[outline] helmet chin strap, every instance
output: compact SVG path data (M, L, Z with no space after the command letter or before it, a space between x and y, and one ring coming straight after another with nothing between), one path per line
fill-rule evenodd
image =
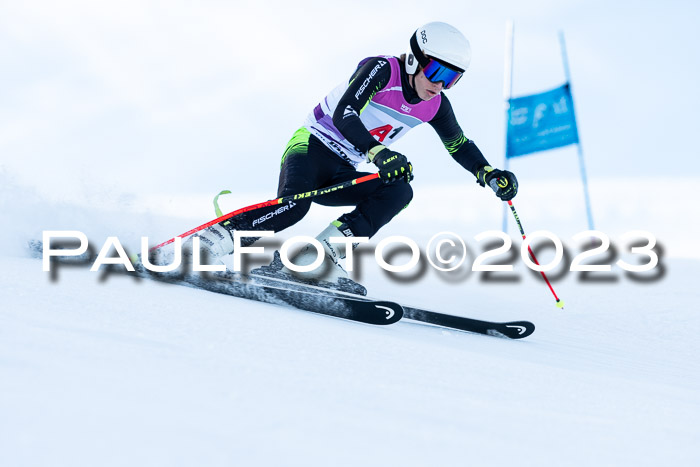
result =
M402 85L404 88L404 96L406 100L409 104L415 104L422 100L418 95L416 90L416 86L415 75L417 74L418 70L413 74L408 73L408 71L405 66L402 66L403 72L405 75L401 77Z

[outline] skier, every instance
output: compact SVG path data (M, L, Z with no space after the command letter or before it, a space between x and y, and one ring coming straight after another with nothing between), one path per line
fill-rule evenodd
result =
M469 42L455 27L442 22L431 22L417 29L411 37L408 52L400 56L376 56L362 60L351 77L333 90L316 106L289 142L282 156L277 196L281 197L310 191L367 175L355 169L360 162L369 161L378 166L379 178L315 198L314 202L328 206L355 206L354 210L340 216L316 237L324 247L326 265L298 277L307 281L325 280L327 286L362 293L364 288L351 281L339 261L346 256L345 245L329 242L330 237L371 237L411 202L413 193L410 183L413 178L413 167L406 156L387 147L418 125L427 122L435 129L448 152L459 164L474 175L481 186L491 186L500 199L507 201L517 195L518 183L513 173L492 168L473 141L465 136L456 119L451 104L443 92L456 84L470 64L471 51ZM301 220L309 211L312 200L299 200L283 205L251 211L198 232L200 242L210 255L220 257L233 253L232 232L237 229L281 231ZM309 245L292 261L298 265L309 265L316 259L316 249ZM282 266L277 255L273 264L258 271L263 274L292 273ZM247 239L249 245L257 239Z

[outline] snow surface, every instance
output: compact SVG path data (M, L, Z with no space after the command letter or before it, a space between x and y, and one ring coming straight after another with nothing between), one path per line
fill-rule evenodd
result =
M9 220L0 257L0 460L2 466L255 465L699 465L700 356L697 277L699 260L662 257L663 278L649 282L634 281L614 268L615 281L583 283L572 272L553 284L567 306L560 311L542 280L516 265L521 281L486 283L475 273L462 271L447 277L429 269L416 278L390 279L365 255L358 273L371 295L437 311L496 321L531 319L538 328L528 339L514 341L448 330L407 321L386 327L376 327L187 288L89 272L87 267L59 267L55 282L22 248L22 243L48 229L83 229L98 248L108 235L118 235L127 243L147 234L164 239L204 220L159 219L143 215L70 205L46 205L27 192L3 196L3 217ZM477 222L453 223L473 247L473 236L487 226ZM411 216L404 223L398 218L377 239L405 232ZM289 235L319 228L313 214ZM521 215L527 229L548 228ZM411 231L424 240L419 228Z

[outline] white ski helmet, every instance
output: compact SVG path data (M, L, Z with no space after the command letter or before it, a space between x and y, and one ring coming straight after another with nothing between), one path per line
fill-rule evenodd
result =
M425 67L428 63L431 57L462 72L468 68L471 60L471 52L470 43L461 32L449 24L442 22L430 22L417 29L410 39L410 47L405 60L406 70L408 74L416 73L418 66Z

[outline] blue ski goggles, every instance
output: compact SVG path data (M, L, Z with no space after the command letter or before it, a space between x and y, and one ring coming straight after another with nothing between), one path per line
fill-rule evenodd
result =
M452 69L436 60L431 58L428 63L423 69L424 74L428 80L434 83L442 82L445 89L451 88L462 76L463 72Z

